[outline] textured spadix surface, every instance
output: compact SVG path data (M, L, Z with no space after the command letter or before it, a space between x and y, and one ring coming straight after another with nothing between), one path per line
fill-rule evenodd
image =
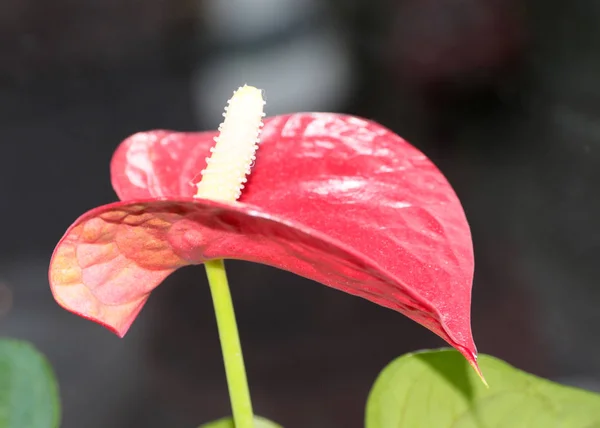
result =
M136 134L124 141L115 153L111 166L112 184L122 202L98 207L81 216L68 230L55 250L50 267L50 284L56 300L66 309L102 324L123 336L156 286L176 268L218 258L247 260L278 267L401 312L445 339L473 363L476 353L470 329L470 308L473 262L471 235L461 204L445 178L426 156L382 125L352 116L321 113L304 113L266 118L257 159L239 202L227 203L193 198L198 174L202 171L216 132L195 133L155 131Z

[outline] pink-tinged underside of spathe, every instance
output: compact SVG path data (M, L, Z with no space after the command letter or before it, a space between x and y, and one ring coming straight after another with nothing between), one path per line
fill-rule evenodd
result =
M379 125L355 117L314 113L275 117L266 121L256 162L239 204L222 204L192 199L195 189L191 182L203 168L215 133L177 133L162 131L136 134L125 141L116 152L111 167L113 186L122 200L161 198L170 200L131 203L135 207L102 207L80 219L80 226L94 220L98 229L106 228L107 240L135 243L136 250L115 257L115 263L123 262L120 257L135 262L122 277L135 277L135 286L126 286L111 279L86 288L114 312L112 323L121 316L121 325L114 328L124 333L154 287L177 267L214 258L234 258L264 263L288 270L401 312L437 333L466 355L475 353L470 330L470 301L473 261L470 232L460 203L444 177L426 157L399 137ZM145 266L138 254L153 254L169 262L158 266ZM60 247L76 246L81 239L68 231ZM116 310L120 304L131 305L122 313ZM84 302L88 296L82 290L77 298ZM114 212L127 213L120 221ZM114 216L112 222L97 219ZM124 289L115 293L114 284ZM134 315L126 318L127 309ZM148 226L149 219L157 224Z

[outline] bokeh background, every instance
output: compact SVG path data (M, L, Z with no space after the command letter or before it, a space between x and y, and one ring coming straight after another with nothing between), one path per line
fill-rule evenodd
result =
M207 284L201 266L182 269L158 288L124 340L61 309L52 300L47 281L47 265L55 244L76 217L90 208L116 199L109 182L108 167L112 152L120 141L136 131L159 128L186 130L214 129L231 90L246 82L266 89L268 114L310 110L354 113L379 121L399 133L430 156L446 174L462 200L472 227L476 258L476 275L473 298L473 329L480 352L490 353L534 374L597 390L600 379L600 197L600 3L596 0L128 0L2 0L0 8L0 334L31 340L52 360L61 384L65 428L191 427L230 413L219 347ZM377 372L394 357L411 350L444 345L437 337L397 313L272 268L233 261L229 266L256 411L288 427L362 427L364 402Z

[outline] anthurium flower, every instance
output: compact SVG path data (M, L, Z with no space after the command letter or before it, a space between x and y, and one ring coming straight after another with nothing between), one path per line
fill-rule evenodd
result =
M476 351L470 328L470 303L474 264L470 231L461 204L446 179L427 157L393 132L374 122L347 115L323 113L298 113L265 119L257 158L238 201L232 202L195 198L200 172L204 170L217 132L182 133L162 130L138 133L122 142L110 163L112 184L121 201L92 209L74 222L57 245L50 266L49 278L54 297L64 308L101 324L123 337L156 286L177 268L216 259L239 259L274 266L398 311L436 333L462 353L476 368Z

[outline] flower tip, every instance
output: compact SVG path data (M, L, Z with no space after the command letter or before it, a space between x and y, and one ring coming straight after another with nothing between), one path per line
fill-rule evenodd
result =
M489 389L489 385L486 380L479 366L477 359L477 355L478 354L469 352L468 355L463 354L466 358L470 365L474 370L485 387Z
M264 117L263 107L266 103L263 97L263 91L254 86L250 86L245 84L246 85L240 87L234 92L232 97L228 100L228 104L225 108L224 116L226 119L231 110L236 105L242 106L250 112L249 116L250 118L255 111L260 118ZM237 110L240 112L241 108ZM260 124L262 124L261 120Z
M78 311L72 308L70 308L59 302L59 305L71 312L83 318L93 322L97 324L106 329L117 336L121 339L123 338L129 330L135 316L131 319L126 319L121 322L115 322L112 320L107 320L97 316L93 316L89 314Z
M475 371L481 381L484 385L485 387L489 389L489 385L486 380L477 362L476 361L472 362L471 361L469 362L471 366Z
M128 331L130 326L126 326L124 329L123 326L118 327L113 325L108 324L101 321L100 320L90 319L90 320L95 322L117 336L121 339L123 339Z
M461 345L453 344L453 347L464 357L475 372L479 378L486 388L490 388L479 366L478 361L478 355L475 347L466 347Z
M262 91L254 86L250 86L246 84L243 86L239 87L237 91L235 91L232 100L236 98L240 99L245 97L249 97L254 99L259 98L262 100L263 96L262 95Z

